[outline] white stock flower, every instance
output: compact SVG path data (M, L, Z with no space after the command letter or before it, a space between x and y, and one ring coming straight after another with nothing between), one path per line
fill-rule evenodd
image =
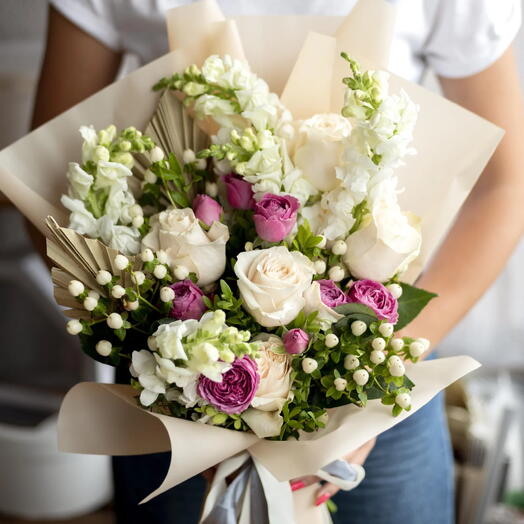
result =
M92 125L90 126L81 126L79 130L80 134L84 141L82 145L82 162L86 162L93 159L96 147L98 146L98 136L96 131Z
M97 166L97 173L94 188L97 189L111 189L115 186L123 190L127 190L127 178L132 176L132 171L121 163L115 162L99 162Z
M105 215L98 220L98 234L95 236L101 238L104 243L110 247L126 255L134 255L138 253L141 247L139 231L135 228L119 225L115 225L115 223L109 216Z
M70 211L69 222L69 228L74 230L83 235L94 238L98 238L100 229L98 220L94 217L92 213L86 209L84 202L78 199L73 199L66 195L62 195L61 200L62 205Z
M324 330L329 328L331 324L339 320L344 317L322 302L319 282L313 281L304 294L305 303L304 308L304 312L308 315L314 312L318 312L316 319L321 325Z
M182 404L186 407L191 407L195 406L198 400L197 390L198 374L192 370L178 366L171 360L161 357L155 353L154 356L157 363L156 372L157 376L169 384L175 384L178 388L182 388L182 391L174 389L168 389L166 393L166 397L169 402L173 400Z
M219 352L216 346L208 342L203 342L194 346L193 345L191 358L187 364L189 369L205 376L211 380L217 382L222 382L222 374L229 370L231 368L230 364L219 360Z
M140 395L140 401L143 406L149 406L155 402L160 394L166 393L166 385L164 381L156 375L156 361L152 353L146 350L133 351L131 371L132 375L138 378L140 385L144 388Z
M234 270L238 278L238 287L246 309L261 326L272 327L286 325L296 317L305 304L304 293L311 283L315 271L313 263L304 255L296 251L290 252L285 246L278 246L267 249L244 252L238 255Z
M329 191L338 186L335 168L341 165L344 145L351 133L351 125L348 119L338 114L320 114L302 122L299 128L299 134L293 157L294 164L301 170L304 176L318 191Z
M182 342L183 338L196 332L199 326L199 321L192 319L184 320L180 320L160 325L153 335L156 342L156 346L161 356L167 359L178 360L187 360L188 358Z
M67 178L70 185L70 196L77 199L84 200L87 196L94 180L93 176L82 169L78 163L70 162L68 167Z
M370 201L371 213L364 221L360 229L347 238L347 251L343 258L352 275L357 278L366 278L382 282L389 280L392 276L407 269L409 263L417 257L420 252L421 242L419 219L410 213L402 212L397 201L396 190L396 179L390 178L382 181L373 188L370 195Z
M302 217L307 219L313 232L323 235L328 240L335 240L346 236L354 224L355 220L352 214L353 209L356 203L351 192L343 188L338 188L322 195L321 201L312 206L304 207L301 211Z
M196 273L199 285L204 286L217 280L223 273L226 261L225 247L229 237L229 231L226 225L215 221L207 232L203 230L191 209L180 209L170 208L152 217L150 223L151 227L150 232L142 239L142 247L157 251L161 249L165 251L168 257L168 262L172 268L178 265L186 267L190 272Z

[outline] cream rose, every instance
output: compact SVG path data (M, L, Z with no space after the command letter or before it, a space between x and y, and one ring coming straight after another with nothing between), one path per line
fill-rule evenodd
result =
M296 317L305 304L304 293L311 283L314 272L314 264L304 255L296 251L290 252L286 247L278 246L267 249L239 253L234 269L238 279L238 287L246 309L261 326L272 327L286 325Z
M167 253L170 266L182 265L192 272L196 273L198 280L198 285L204 286L217 280L224 272L226 260L225 249L229 236L228 227L221 223L214 222L208 232L203 230L191 209L169 209L153 216L151 220L151 230L142 240L142 248L149 248L155 251L161 249Z
M283 422L280 412L285 403L290 397L291 382L290 378L291 370L291 356L285 352L282 341L279 337L272 335L262 335L254 339L262 341L256 360L260 382L256 394L251 403L251 407L241 416L260 439L279 435Z
M387 281L395 274L406 270L409 264L419 255L421 246L420 222L419 218L409 212L402 212L396 198L395 179L381 181L371 192L371 213L364 221L361 228L346 239L347 251L343 259L353 276L362 279L370 279L381 282Z
M335 168L341 165L344 143L351 134L351 125L347 119L337 114L319 114L301 123L293 158L294 164L302 171L304 176L318 191L329 191L335 188L339 183L336 176Z
M304 294L305 301L304 312L308 315L314 312L318 313L316 318L320 323L323 329L328 329L330 325L344 317L322 301L321 290L319 283L315 280Z

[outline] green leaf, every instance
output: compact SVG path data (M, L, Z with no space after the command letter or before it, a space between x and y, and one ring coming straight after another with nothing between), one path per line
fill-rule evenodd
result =
M334 309L336 312L345 316L357 313L360 314L367 315L371 317L375 320L377 320L377 317L374 311L369 307L365 305L358 303L348 303L335 307Z
M395 326L397 331L409 324L423 309L433 298L437 297L437 294L415 287L405 283L400 283L403 291L401 296L398 300L398 305L399 319Z
M339 334L348 329L350 323L356 320L362 320L369 326L372 322L376 322L378 320L376 315L372 309L362 304L356 303L348 303L334 308L337 313L344 315L344 318L340 319L332 328L335 333Z

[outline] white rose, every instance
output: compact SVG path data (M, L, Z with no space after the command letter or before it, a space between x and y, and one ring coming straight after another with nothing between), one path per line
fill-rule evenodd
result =
M90 188L94 180L93 176L82 169L78 163L70 162L68 168L67 177L70 184L70 194L73 198L77 198L83 201L87 196Z
M321 298L320 285L315 280L304 294L305 301L304 312L308 315L314 312L318 312L316 319L319 321L323 329L328 329L330 325L344 317L323 303Z
M279 246L266 249L239 253L234 269L238 279L238 287L246 309L261 326L272 327L286 325L296 317L303 307L305 303L303 295L311 283L314 272L314 264L304 255L296 251L290 252L286 247Z
M416 258L420 252L421 242L421 237L418 217L406 212L402 212L396 198L395 179L386 179L375 186L371 193L371 213L363 223L362 227L346 239L347 251L343 258L352 275L357 278L366 278L382 282L389 280L396 273L404 271L412 260Z
M336 176L335 168L341 165L344 143L351 134L351 125L347 119L337 114L320 114L302 122L299 128L298 140L293 157L295 165L302 170L304 177L310 181L315 188L321 191L328 191L334 189L338 183Z
M142 241L143 248L149 248L155 251L162 249L167 253L169 263L171 267L181 265L197 275L199 285L204 286L216 281L224 272L226 260L225 249L229 236L229 230L223 223L214 222L208 232L203 230L191 209L186 209L168 209L156 215L151 218L151 230Z
M126 255L135 255L139 252L141 247L140 240L140 232L135 228L115 224L108 216L103 216L98 221L99 232L97 236L108 246Z

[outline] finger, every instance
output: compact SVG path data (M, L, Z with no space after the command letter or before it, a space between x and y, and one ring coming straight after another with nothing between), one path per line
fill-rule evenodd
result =
M337 493L341 489L334 484L330 483L325 483L316 493L315 506L319 506L323 504Z
M320 481L319 477L312 475L306 476L297 478L290 480L290 483L292 491L296 491L305 487L319 482Z

